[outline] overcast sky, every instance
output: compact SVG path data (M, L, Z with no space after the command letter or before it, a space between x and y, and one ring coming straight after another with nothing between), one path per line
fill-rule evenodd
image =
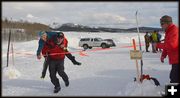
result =
M178 22L178 2L2 2L2 15L4 19L4 17L11 18L14 20L21 20L19 19L27 20L33 22L38 22L43 23L48 25L53 23L54 22L61 24L66 23L72 23L85 25L93 27L100 26L105 27L126 28L136 27L136 25L135 14L138 9L138 18L139 26L161 27L160 26L159 21L160 17L164 15L168 15L172 16L173 20L173 21L177 26Z

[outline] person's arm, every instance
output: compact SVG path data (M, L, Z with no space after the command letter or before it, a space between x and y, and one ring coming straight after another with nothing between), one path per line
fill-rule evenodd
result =
M167 53L166 49L163 49L163 51L161 55L161 58L160 59L163 64L164 62L165 57L166 59Z
M156 47L161 49L165 49L165 43L157 43Z
M38 59L41 59L41 52L43 48L44 44L44 42L41 38L38 43L38 47L37 52L36 54Z

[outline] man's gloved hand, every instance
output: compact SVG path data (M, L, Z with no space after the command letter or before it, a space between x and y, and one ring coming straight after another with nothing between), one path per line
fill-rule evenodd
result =
M164 59L165 59L162 55L160 59L162 63L164 63Z

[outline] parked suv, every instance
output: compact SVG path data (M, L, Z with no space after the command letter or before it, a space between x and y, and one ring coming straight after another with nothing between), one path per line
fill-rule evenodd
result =
M97 47L108 48L112 46L112 43L108 41L106 41L101 38L81 38L79 44L79 46L84 48L84 50L89 49L87 48L91 49L93 47Z

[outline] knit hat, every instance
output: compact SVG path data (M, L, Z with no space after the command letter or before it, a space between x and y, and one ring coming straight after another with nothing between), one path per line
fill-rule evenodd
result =
M161 17L160 22L161 23L169 23L167 24L172 23L172 17L168 16L169 15L165 15Z
M41 37L43 37L41 36L47 32L44 31L40 31L39 33L38 31L38 36Z

